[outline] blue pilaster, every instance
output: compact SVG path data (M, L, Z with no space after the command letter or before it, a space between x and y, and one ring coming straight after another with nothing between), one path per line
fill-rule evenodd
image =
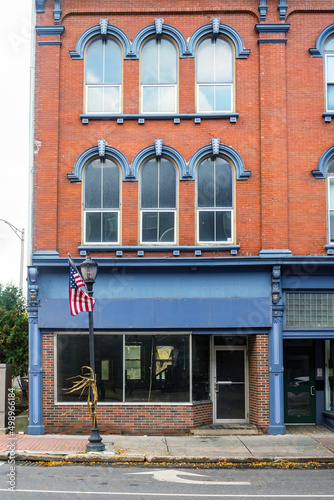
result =
M272 273L272 310L273 322L272 327L269 333L269 375L270 397L270 419L269 434L273 435L286 434L286 429L284 423L284 393L283 360L283 309L281 287L281 271L280 266L274 266Z
M29 268L28 273L28 302L27 307L29 322L29 423L27 433L31 435L37 435L44 434L43 418L42 385L43 368L42 357L42 339L40 331L38 327L38 309L39 305L38 298L38 289L37 280L38 272L37 268Z

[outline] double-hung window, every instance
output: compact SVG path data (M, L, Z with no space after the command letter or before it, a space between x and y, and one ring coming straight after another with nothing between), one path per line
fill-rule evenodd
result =
M99 38L92 41L87 47L85 61L85 85L86 89L85 102L86 113L95 113L102 114L121 113L122 87L122 51L120 46L116 41L111 38L101 39Z
M198 243L223 243L232 242L233 238L233 174L232 167L228 161L221 157L205 158L199 165L197 171L197 237Z
M173 163L165 157L149 159L143 166L141 172L141 243L166 243L171 244L175 243L176 237L176 205L177 207L176 169Z
M328 213L329 243L334 245L334 159L331 159L328 165L327 169L328 191Z
M197 112L205 113L218 112L232 112L234 107L233 100L233 52L231 44L223 38L217 37L206 38L199 44L197 49L196 66L197 94Z
M334 112L334 36L328 40L324 47L325 51L325 64L326 86L326 111L330 112Z
M120 192L120 174L118 165L109 159L102 160L100 159L95 159L88 164L84 171L84 239L85 243L105 244L108 243L119 243Z
M175 113L177 110L177 50L174 44L166 38L151 38L143 46L141 52L141 113Z

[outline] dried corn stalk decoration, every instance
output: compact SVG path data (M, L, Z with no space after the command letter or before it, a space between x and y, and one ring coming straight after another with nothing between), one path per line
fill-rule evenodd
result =
M94 414L94 425L96 425L97 405L98 397L96 380L96 376L92 368L83 365L82 369L83 375L79 375L74 377L71 377L67 380L77 379L74 383L72 387L68 389L63 389L67 395L68 394L80 390L81 392L79 397L80 399L86 389L88 389L87 405L90 413L91 418ZM84 369L86 369L91 373L84 373ZM91 402L91 400L91 393L93 398Z

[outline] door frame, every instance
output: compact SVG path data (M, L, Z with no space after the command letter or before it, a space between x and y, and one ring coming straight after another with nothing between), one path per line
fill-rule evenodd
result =
M212 384L211 390L213 402L213 424L226 423L249 423L249 379L248 346L212 346L212 374L211 378ZM244 369L245 379L244 383L245 401L245 419L216 419L217 404L217 400L215 388L216 380L216 351L236 351L244 351Z

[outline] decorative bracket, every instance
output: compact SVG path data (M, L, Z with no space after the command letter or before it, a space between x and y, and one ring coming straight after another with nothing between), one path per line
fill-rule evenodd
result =
M157 37L161 37L162 33L163 24L164 22L163 18L155 18L155 29L156 35Z
M215 157L219 155L220 139L221 138L212 138L211 141L212 151L212 155Z
M45 11L45 0L36 0L36 13L44 13Z
M273 305L279 304L278 303L281 298L281 267L279 266L274 266L272 272L272 301Z
M38 292L39 288L37 284L38 270L37 268L33 267L32 267L28 269L28 289L27 306L28 308L33 308L38 306L39 305L38 296ZM30 309L29 313L30 312L36 312L36 310L34 309Z
M259 5L258 10L260 14L260 21L264 21L266 20L266 16L268 8L268 6L266 4L266 0L260 0L260 4Z
M54 11L53 9L54 23L54 24L59 26L62 13L61 6L61 0L54 0Z
M101 35L102 39L106 39L107 38L108 20L109 19L100 19L100 25Z
M154 143L155 149L155 153L157 158L161 157L162 153L163 144L163 140L161 139L155 139Z
M106 147L106 140L98 140L97 143L99 155L99 157L103 160L105 159Z
M280 21L284 21L286 16L286 13L288 6L286 3L286 0L279 0L278 8Z
M213 36L216 37L219 35L220 27L220 18L212 18L212 28Z

